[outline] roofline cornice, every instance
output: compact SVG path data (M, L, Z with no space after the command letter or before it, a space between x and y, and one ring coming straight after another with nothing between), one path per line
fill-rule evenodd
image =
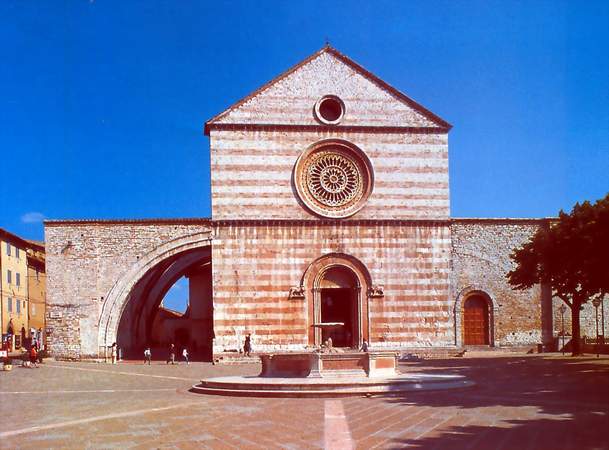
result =
M258 124L236 123L206 123L204 130L204 135L209 136L211 130L230 131L293 131L298 132L311 131L326 132L331 131L351 133L380 133L403 134L445 134L449 132L451 128L441 127L425 127L373 126L356 126L354 125L348 126L308 125L286 124Z
M221 225L273 225L277 226L292 225L301 226L322 225L343 225L347 226L366 225L374 226L385 225L433 225L472 224L476 223L489 225L496 224L540 224L556 222L559 218L553 217L542 217L540 218L467 218L383 219L356 219L352 218L338 219L321 218L317 219L217 219L205 218L170 218L148 219L75 219L49 220L43 221L46 227L73 225L88 225L92 226L101 225L186 225L194 224L212 226Z
M208 218L150 218L148 219L65 219L45 220L44 223L45 227L61 226L68 225L123 225L127 224L142 225L167 225L210 224L212 219Z
M44 245L39 244L29 241L18 236L0 227L0 239L4 240L9 241L14 244L18 243L20 248L24 248L37 249L43 252L45 251Z

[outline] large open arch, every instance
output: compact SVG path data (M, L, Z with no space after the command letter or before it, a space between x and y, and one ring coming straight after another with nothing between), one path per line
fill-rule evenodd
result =
M319 258L309 265L303 276L301 285L303 286L307 305L307 331L309 345L319 346L323 341L322 330L312 326L322 321L322 311L325 300L326 289L343 289L342 300L352 302L352 320L349 324L348 332L352 333L351 339L347 338L342 344L349 347L361 346L363 339L369 341L369 294L372 284L369 271L363 263L353 256L341 253L330 253Z
M138 311L133 317L138 324L133 324L135 331L141 333L145 324L149 322L151 313L163 297L165 293L177 279L193 268L211 262L211 231L178 237L163 244L137 259L136 263L115 283L104 300L98 324L98 343L101 355L104 349L116 342L121 318L127 307L131 303L131 313ZM139 299L146 299L141 303L136 305Z

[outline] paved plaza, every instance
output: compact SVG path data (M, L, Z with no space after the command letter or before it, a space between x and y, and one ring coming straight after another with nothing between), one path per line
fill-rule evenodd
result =
M430 373L456 373L468 376L478 384L474 388L447 392L427 392L389 397L352 397L336 399L305 399L243 398L196 395L187 390L203 377L255 374L260 370L257 364L222 366L198 363L169 366L159 362L148 367L135 362L115 365L48 361L39 369L15 367L12 372L0 372L0 447L6 448L313 448L518 449L609 449L609 358L589 356L576 358L558 355L507 355L471 354L463 358L407 362L400 365L400 371L424 371Z

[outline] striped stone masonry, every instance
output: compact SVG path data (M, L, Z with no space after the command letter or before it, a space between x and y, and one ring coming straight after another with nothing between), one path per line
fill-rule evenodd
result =
M316 217L302 207L294 194L293 171L297 158L310 146L326 139L339 138L352 143L361 149L369 158L374 170L374 184L372 192L366 204L355 218L360 219L448 219L449 212L448 146L446 133L431 134L365 133L349 133L337 129L330 131L293 132L285 131L212 131L210 138L212 195L212 215L215 220L234 219L310 219Z
M310 344L306 338L311 324L306 313L313 293L306 290L303 298L291 299L289 294L292 287L301 285L307 268L322 256L335 253L348 255L360 261L369 270L373 285L384 286L384 296L369 299L369 334L372 345L378 347L446 346L454 343L451 321L450 280L450 227L448 222L384 221L312 221L308 222L288 221L214 221L213 267L215 343L217 351L237 348L245 334L251 333L259 349L301 349Z

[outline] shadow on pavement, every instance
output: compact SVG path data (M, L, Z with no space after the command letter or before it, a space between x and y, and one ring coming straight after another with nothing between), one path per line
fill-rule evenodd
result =
M433 408L452 407L475 413L487 426L477 424L451 425L448 417L442 417L441 412L430 419L437 422L441 429L418 439L392 439L389 448L442 449L553 449L609 449L609 362L605 359L600 361L595 358L562 358L538 356L507 357L457 358L453 360L433 360L410 362L400 365L401 371L421 371L427 373L449 373L463 375L476 382L477 386L467 390L447 392L432 392L403 395L396 394L385 401Z

